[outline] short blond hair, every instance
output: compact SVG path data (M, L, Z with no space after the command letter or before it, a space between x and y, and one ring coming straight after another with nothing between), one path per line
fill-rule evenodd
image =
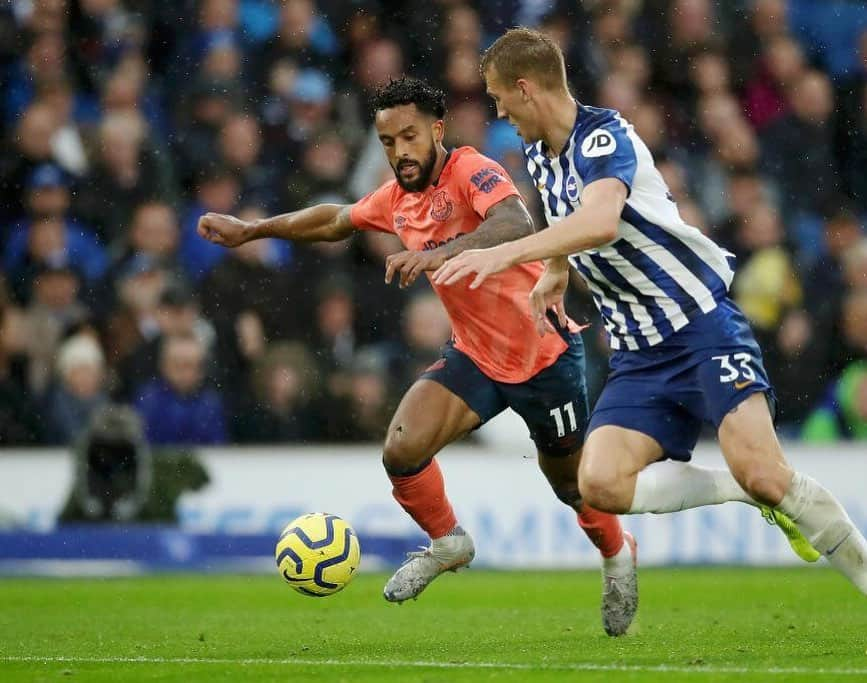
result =
M561 49L554 40L540 32L523 27L509 29L483 53L480 66L483 79L490 68L495 68L499 78L508 84L512 84L520 78L531 78L544 88L551 90L568 90L564 58Z

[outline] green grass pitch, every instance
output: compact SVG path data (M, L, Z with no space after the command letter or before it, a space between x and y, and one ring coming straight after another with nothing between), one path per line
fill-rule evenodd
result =
M116 579L0 579L0 681L348 681L450 681L712 682L867 681L867 600L832 570L811 568L792 570L710 569L661 569L641 571L641 604L638 617L628 636L612 640L602 632L598 610L600 578L596 572L492 572L472 570L442 577L417 601L400 606L387 604L381 597L382 575L361 574L345 592L322 600L296 594L276 576L162 576Z

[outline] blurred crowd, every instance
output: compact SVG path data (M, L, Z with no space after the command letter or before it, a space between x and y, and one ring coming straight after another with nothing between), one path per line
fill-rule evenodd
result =
M424 281L406 291L383 284L384 258L402 247L392 235L361 234L341 243L303 245L263 240L228 251L197 238L196 221L207 210L255 218L323 202L352 203L391 176L374 132L367 97L378 85L404 73L431 79L448 92L447 146L472 145L506 165L541 223L538 200L522 162L520 142L506 122L496 121L477 69L479 53L508 26L526 24L550 33L565 50L572 89L582 102L619 110L649 145L686 221L715 238L739 258L733 294L754 325L779 395L781 431L810 441L867 436L867 7L842 0L600 0L595 2L523 0L177 0L0 0L0 261L0 444L65 444L75 440L96 409L110 402L131 404L142 416L147 437L153 444L258 443L381 439L397 400L450 336L449 319ZM601 324L586 331L591 394L598 392L607 364ZM595 323L598 317L577 280L568 302L575 318Z

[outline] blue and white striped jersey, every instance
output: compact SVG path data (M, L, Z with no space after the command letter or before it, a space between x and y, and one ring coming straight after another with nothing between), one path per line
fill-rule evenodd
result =
M627 186L629 195L621 215L617 239L601 247L576 254L570 260L586 281L603 318L612 350L636 350L658 344L697 316L712 310L726 297L733 275L729 260L730 255L696 229L683 221L647 147L616 111L580 105L571 137L558 157L549 157L541 141L525 147L528 170L540 193L549 226L569 215L579 206L582 189L593 181L605 178L617 178Z

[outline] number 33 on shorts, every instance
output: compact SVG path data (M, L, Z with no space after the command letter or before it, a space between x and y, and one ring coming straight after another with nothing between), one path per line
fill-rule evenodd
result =
M715 356L711 357L720 363L721 369L719 381L725 384L734 382L734 387L737 391L743 389L755 382L757 377L753 367L750 365L752 358L750 354L745 352Z

